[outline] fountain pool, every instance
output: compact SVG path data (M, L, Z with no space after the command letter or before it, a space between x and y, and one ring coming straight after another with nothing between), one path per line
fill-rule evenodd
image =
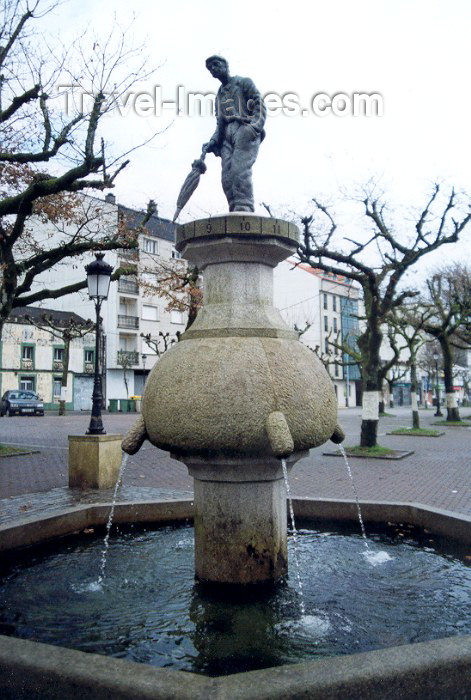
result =
M106 577L97 587L103 541L100 529L9 555L2 564L0 586L0 633L142 663L215 676L429 640L447 636L471 634L471 568L465 545L452 546L443 539L413 527L377 527L369 534L369 549L366 553L359 528L324 522L321 529L316 525L299 522L297 543L304 597L302 603L295 574L274 588L255 593L250 587L235 598L233 589L216 593L193 582L193 532L191 526L140 527L122 526L110 536ZM371 552L381 555L369 562Z

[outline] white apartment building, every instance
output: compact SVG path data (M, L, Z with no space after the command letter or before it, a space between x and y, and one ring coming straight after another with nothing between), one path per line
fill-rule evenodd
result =
M155 349L148 345L140 335L150 334L152 338L158 338L160 332L175 336L177 331L183 332L186 325L186 314L178 311L167 311L168 301L144 289L138 281L143 275L149 283L156 281L151 271L158 268L161 263L171 266L179 256L174 247L174 224L153 214L139 237L138 250L105 251L105 261L115 269L123 264L136 266L136 276L127 276L111 283L108 299L102 305L104 356L104 391L108 408L110 400L123 399L142 394L146 377L158 359ZM121 219L132 227L138 227L143 218L143 213L116 203L114 195L108 194L104 201L89 197L84 197L85 204L94 208L97 235L103 236L107 229L113 231ZM36 283L49 288L58 288L85 279L85 266L95 258L92 253L66 261L45 272ZM63 311L74 311L86 319L95 319L95 307L85 290L45 302L44 306ZM49 238L56 235L40 223L37 230L37 238Z
M349 366L350 359L335 348L332 343L337 340L352 343L358 331L358 318L359 288L343 276L328 274L304 264L296 264L296 260L289 259L276 266L274 273L274 295L275 305L279 310L288 325L301 331L305 329L300 338L302 342L315 351L324 361L334 384L339 407L360 405L361 397L360 374L357 365Z

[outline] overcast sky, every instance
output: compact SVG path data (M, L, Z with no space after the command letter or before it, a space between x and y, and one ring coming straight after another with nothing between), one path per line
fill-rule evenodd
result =
M251 77L262 93L297 93L302 104L307 106L316 92L331 93L380 92L384 102L383 117L290 116L282 115L268 117L265 136L254 171L255 203L268 202L277 211L291 209L303 213L310 210L309 201L312 196L334 200L339 189L347 189L378 176L394 202L419 205L435 180L471 192L469 127L471 108L469 84L469 29L471 25L471 3L467 0L366 0L257 1L177 0L170 2L115 0L71 0L55 14L64 38L88 27L101 32L111 25L114 12L123 25L136 13L133 33L137 42L146 39L150 65L160 66L150 82L138 88L152 91L159 84L165 100L174 100L179 84L189 92L217 91L218 84L204 66L205 57L218 52L229 60L231 73ZM120 177L115 192L120 202L143 208L150 197L157 201L160 215L172 217L179 190L202 145L214 133L214 118L178 115L170 108L160 118L116 117L110 122L109 135L123 149L162 128L169 127L153 143L132 155L132 163ZM180 220L185 220L226 209L220 183L220 161L210 154L207 159L208 170Z

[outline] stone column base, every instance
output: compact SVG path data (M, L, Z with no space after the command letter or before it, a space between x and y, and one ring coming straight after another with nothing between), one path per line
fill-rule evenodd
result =
M105 489L114 487L118 477L122 459L122 452L121 447L122 435L69 435L69 487Z
M287 547L287 512L286 491L280 459L272 458L203 458L186 456L180 459L187 465L190 475L194 477L195 572L197 578L205 583L238 585L272 583L286 575L288 570ZM290 456L288 462L290 466L306 453Z

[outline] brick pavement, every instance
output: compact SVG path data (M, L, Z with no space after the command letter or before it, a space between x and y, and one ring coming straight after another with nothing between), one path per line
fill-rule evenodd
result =
M415 450L415 454L400 461L361 459L350 460L360 500L376 500L418 502L461 513L471 514L471 428L444 428L445 436L438 438L416 438L392 436L384 434L396 427L410 424L410 413L408 409L393 409L394 416L380 419L380 443L386 446ZM84 413L64 417L48 416L44 418L20 417L0 419L0 442L38 448L40 453L21 457L0 458L0 499L8 499L21 509L21 497L30 503L34 501L33 493L50 492L67 486L67 435L72 434L84 434L90 417ZM292 495L326 498L352 498L352 489L342 458L323 456L327 446L311 450L309 456L297 463L291 473ZM192 493L192 481L184 465L171 459L168 454L145 443L140 452L129 459L123 481L125 489L143 488L163 489L162 493ZM361 419L359 409L340 410L339 418L347 434L346 445L357 444ZM108 433L124 433L136 415L109 414L103 418ZM431 411L420 411L422 426L427 426L436 421ZM43 501L48 498L45 494L37 499ZM471 412L464 408L463 415Z

